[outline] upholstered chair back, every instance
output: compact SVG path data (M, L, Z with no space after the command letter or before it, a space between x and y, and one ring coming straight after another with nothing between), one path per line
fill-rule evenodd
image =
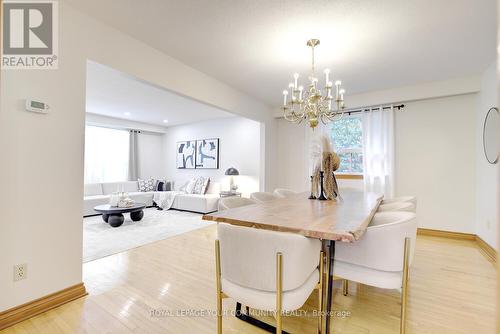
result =
M410 265L414 255L417 226L416 214L411 212L397 211L388 211L375 214L370 225L360 239L354 243L344 244L336 248L335 261L342 261L382 271L390 271L399 272L403 270L404 250L405 237L410 237Z
M253 200L248 198L238 197L227 197L225 198L221 198L219 201L219 211L225 210L238 207L255 204L257 202Z
M397 197L386 199L385 198L382 202L382 204L388 204L398 202L409 202L414 204L416 208L417 204L417 198L414 196L399 196L401 197Z
M219 223L217 230L220 244L221 264L221 277L235 284L248 288L270 292L276 292L276 253L282 252L283 284L283 291L293 290L301 286L317 268L322 243L317 239L312 239L296 234L255 229Z
M250 198L258 202L265 202L274 200L279 198L279 197L271 193L265 192L255 192L250 195Z
M278 188L274 190L273 194L279 197L286 198L284 197L289 197L297 194L297 192L287 189L282 188Z
M416 207L413 203L409 202L392 202L394 203L382 204L378 207L378 212L395 211L401 211L416 212Z

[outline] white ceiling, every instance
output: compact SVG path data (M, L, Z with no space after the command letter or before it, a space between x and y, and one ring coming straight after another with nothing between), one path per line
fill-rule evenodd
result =
M235 116L229 113L207 105L143 82L124 73L103 65L88 60L87 65L87 82L86 111L90 113L140 122L164 126L170 126L201 121L211 119ZM162 121L168 119L168 124Z
M496 0L288 0L275 1L263 0L106 0L69 0L78 8L100 20L174 57L187 64L272 105L279 105L282 91L295 71L307 75L310 64L310 53L304 42L311 37L322 39L317 52L318 68L331 67L335 77L343 80L348 94L478 74L494 60L496 50Z

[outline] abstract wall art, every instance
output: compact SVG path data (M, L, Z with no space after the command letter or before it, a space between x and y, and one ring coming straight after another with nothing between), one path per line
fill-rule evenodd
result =
M196 141L192 140L193 141L187 141L177 142L177 156L176 163L177 169L194 169L196 165Z
M196 140L196 169L219 169L219 138L212 138L210 139Z

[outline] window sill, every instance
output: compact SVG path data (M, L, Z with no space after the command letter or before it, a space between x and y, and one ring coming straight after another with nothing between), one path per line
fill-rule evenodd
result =
M335 174L336 178L339 179L363 179L363 175L361 174Z

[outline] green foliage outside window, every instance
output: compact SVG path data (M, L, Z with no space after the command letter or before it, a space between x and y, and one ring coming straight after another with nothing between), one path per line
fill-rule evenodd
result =
M363 174L362 136L362 122L361 117L345 117L337 121L333 122L331 129L331 137L337 153L338 153L341 160L340 169L336 172L351 174Z

